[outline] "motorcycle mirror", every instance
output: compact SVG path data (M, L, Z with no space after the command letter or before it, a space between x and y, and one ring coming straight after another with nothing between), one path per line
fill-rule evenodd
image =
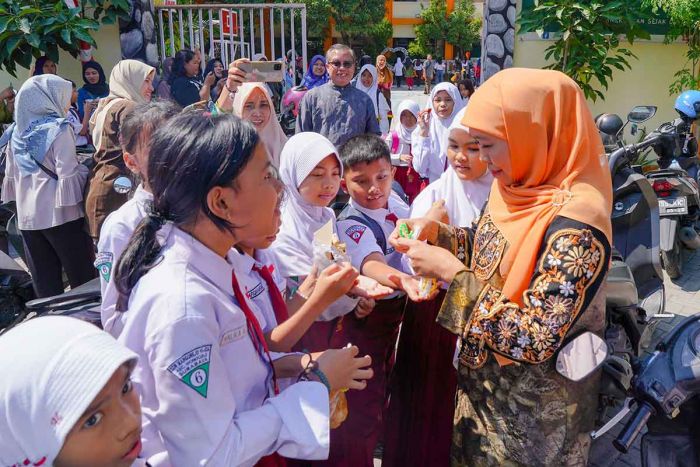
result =
M657 110L657 106L636 106L629 113L627 118L628 122L637 123L642 123L652 118L656 114Z
M559 350L556 361L556 368L559 374L572 381L577 382L591 374L603 364L608 354L608 350L606 342L599 336L591 332L585 332L568 342Z
M132 189L133 185L132 181L126 176L120 176L115 179L113 183L113 187L114 191L120 194L125 194L129 193Z

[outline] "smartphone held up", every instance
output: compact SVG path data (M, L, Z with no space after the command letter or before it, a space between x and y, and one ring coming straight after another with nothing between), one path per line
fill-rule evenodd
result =
M238 67L239 68L246 73L246 82L281 82L284 80L285 70L285 63L278 61L248 61L239 64Z

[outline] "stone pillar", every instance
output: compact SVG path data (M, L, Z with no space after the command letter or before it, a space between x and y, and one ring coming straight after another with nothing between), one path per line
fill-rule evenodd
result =
M482 83L494 74L503 69L513 67L513 55L515 40L516 0L486 0L484 7L482 54L482 68L481 79Z
M157 28L152 0L128 0L130 7L130 16L128 21L120 20L119 25L121 50L123 59L136 59L144 62L152 66L158 66L159 62L159 58Z

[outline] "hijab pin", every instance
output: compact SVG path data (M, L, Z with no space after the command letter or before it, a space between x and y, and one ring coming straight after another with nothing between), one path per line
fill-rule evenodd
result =
M560 207L566 204L572 199L573 195L569 190L558 190L553 194L551 203L554 206Z

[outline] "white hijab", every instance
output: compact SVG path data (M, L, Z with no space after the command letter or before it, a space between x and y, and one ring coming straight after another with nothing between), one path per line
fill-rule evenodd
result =
M368 64L363 66L357 76L356 88L366 93L370 98L374 106L375 113L379 118L378 99L378 73L375 65ZM372 76L373 81L370 87L365 87L362 82L361 78L362 74L365 70L369 71Z
M397 111L398 117L398 124L396 129L401 143L409 145L412 144L411 137L412 134L418 127L417 123L413 129L406 129L401 122L401 116L404 111L409 111L417 120L420 109L419 104L410 99L405 99L400 104Z
M311 132L303 132L292 136L282 150L279 173L281 180L286 186L286 197L282 206L282 224L276 240L272 246L277 257L282 277L306 276L311 271L313 263L313 234L329 221L335 221L335 214L331 208L310 205L303 199L298 188L318 164L329 155L335 155L338 161L342 178L342 163L333 144L322 135Z
M287 137L278 122L271 97L267 87L264 83L243 83L238 89L233 101L233 114L242 118L243 110L247 100L255 89L260 89L268 101L270 108L270 117L265 127L260 131L258 131L259 136L269 153L275 167L278 168L280 164L280 156L283 147L287 141Z
M480 178L470 181L461 180L455 171L450 165L440 178L426 187L414 200L411 211L411 218L423 217L436 201L445 200L445 205L451 225L469 227L474 220L478 218L488 198L493 181L493 177L488 170ZM448 132L469 132L468 128L461 124L465 112L463 108L454 118Z
M70 431L103 388L122 364L137 361L137 355L117 342L113 337L91 324L77 319L59 316L47 316L33 319L19 325L0 337L0 367L4 370L0 382L0 465L26 465L25 458L33 465L52 466Z
M429 97L426 107L432 109L430 123L429 134L431 141L431 153L433 157L439 157L442 165L445 165L448 144L447 140L452 122L454 121L455 117L464 106L462 98L457 87L451 83L443 82L434 87ZM437 116L437 112L433 107L433 100L439 91L446 91L454 101L454 107L450 116L444 119Z

